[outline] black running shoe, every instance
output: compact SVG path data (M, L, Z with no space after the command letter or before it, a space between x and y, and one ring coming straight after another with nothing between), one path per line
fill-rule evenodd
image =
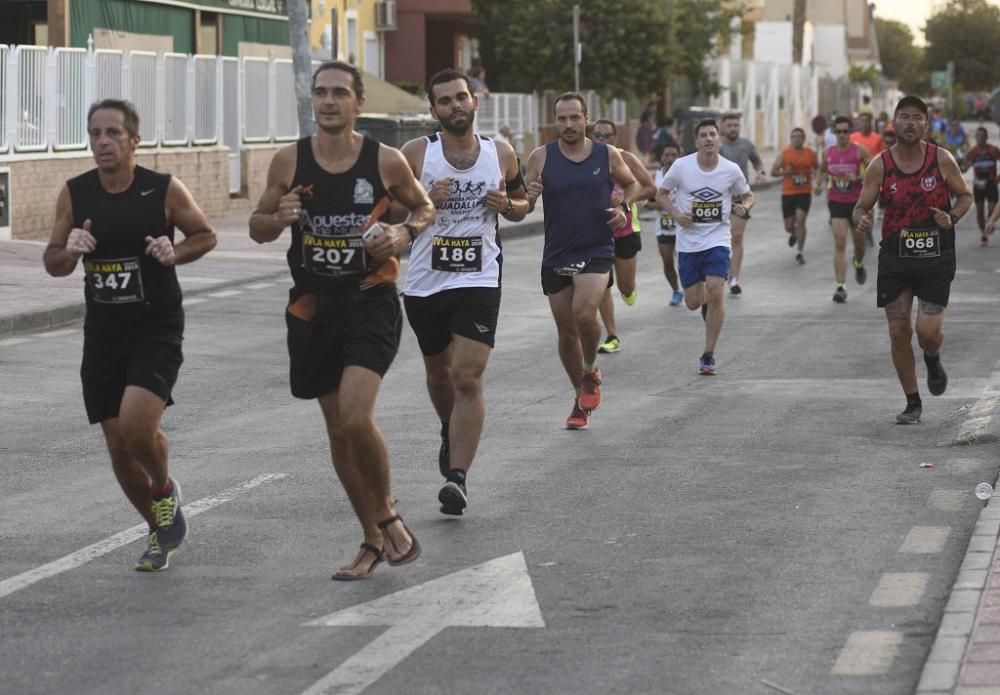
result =
M855 278L858 285L866 284L867 274L863 261L859 261L855 258L853 261L853 265L855 272Z
M941 364L940 356L938 356L929 362L925 357L925 362L927 369L927 383L930 393L935 396L941 395L945 392L948 382L948 378L946 373Z
M439 451L439 469L442 476L447 477L450 468L450 455L449 436L448 423L442 423L441 432L441 443Z
M795 259L798 265L804 265L805 263L804 255L801 253L797 253Z
M447 515L461 516L468 505L468 500L466 486L464 482L459 482L455 480L448 480L440 490L438 496L439 502L441 503L440 512Z
M907 405L906 409L901 413L896 416L896 420L897 424L915 424L919 423L922 411L921 405Z
M790 233L788 239L788 246L790 247L794 247L797 241L796 236L794 233Z

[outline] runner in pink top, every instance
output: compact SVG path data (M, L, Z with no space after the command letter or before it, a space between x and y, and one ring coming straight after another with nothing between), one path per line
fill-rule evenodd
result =
M863 183L863 172L870 160L870 156L864 146L850 142L850 121L845 117L840 117L835 120L833 129L837 139L836 145L826 149L823 155L815 193L818 197L828 177L830 185L828 197L828 204L835 243L835 251L833 261L836 284L833 301L839 303L846 303L847 295L846 276L847 271L846 250L848 231L852 232L854 247L853 264L856 282L860 285L866 283L867 273L864 265L865 247L865 237L854 228L852 218L854 208L860 196ZM800 253L796 260L801 264L804 260Z

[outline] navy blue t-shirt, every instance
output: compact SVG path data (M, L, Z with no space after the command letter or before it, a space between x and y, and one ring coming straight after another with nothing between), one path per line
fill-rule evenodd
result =
M615 254L612 230L608 224L611 193L613 186L609 163L608 147L604 143L594 142L589 156L581 162L571 161L562 154L558 141L547 144L546 159L542 172L545 239L542 266L559 267L595 258L610 259Z

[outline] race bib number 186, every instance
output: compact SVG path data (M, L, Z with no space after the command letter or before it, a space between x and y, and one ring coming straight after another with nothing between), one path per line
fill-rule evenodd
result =
M144 301L140 264L138 257L117 259L89 260L84 262L87 284L94 302L102 304L113 304L134 303Z
M431 266L433 270L449 272L479 272L482 268L482 237L451 237L435 235L432 240L431 257Z

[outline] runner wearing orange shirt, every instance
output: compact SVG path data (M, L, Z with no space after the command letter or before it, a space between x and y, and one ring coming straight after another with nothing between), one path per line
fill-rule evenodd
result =
M806 235L806 219L811 205L813 177L819 166L818 158L814 150L804 146L806 135L802 128L793 128L790 137L791 146L784 149L774 163L771 172L771 176L782 176L782 210L785 228L789 235L788 246L796 246L799 256L803 252Z

